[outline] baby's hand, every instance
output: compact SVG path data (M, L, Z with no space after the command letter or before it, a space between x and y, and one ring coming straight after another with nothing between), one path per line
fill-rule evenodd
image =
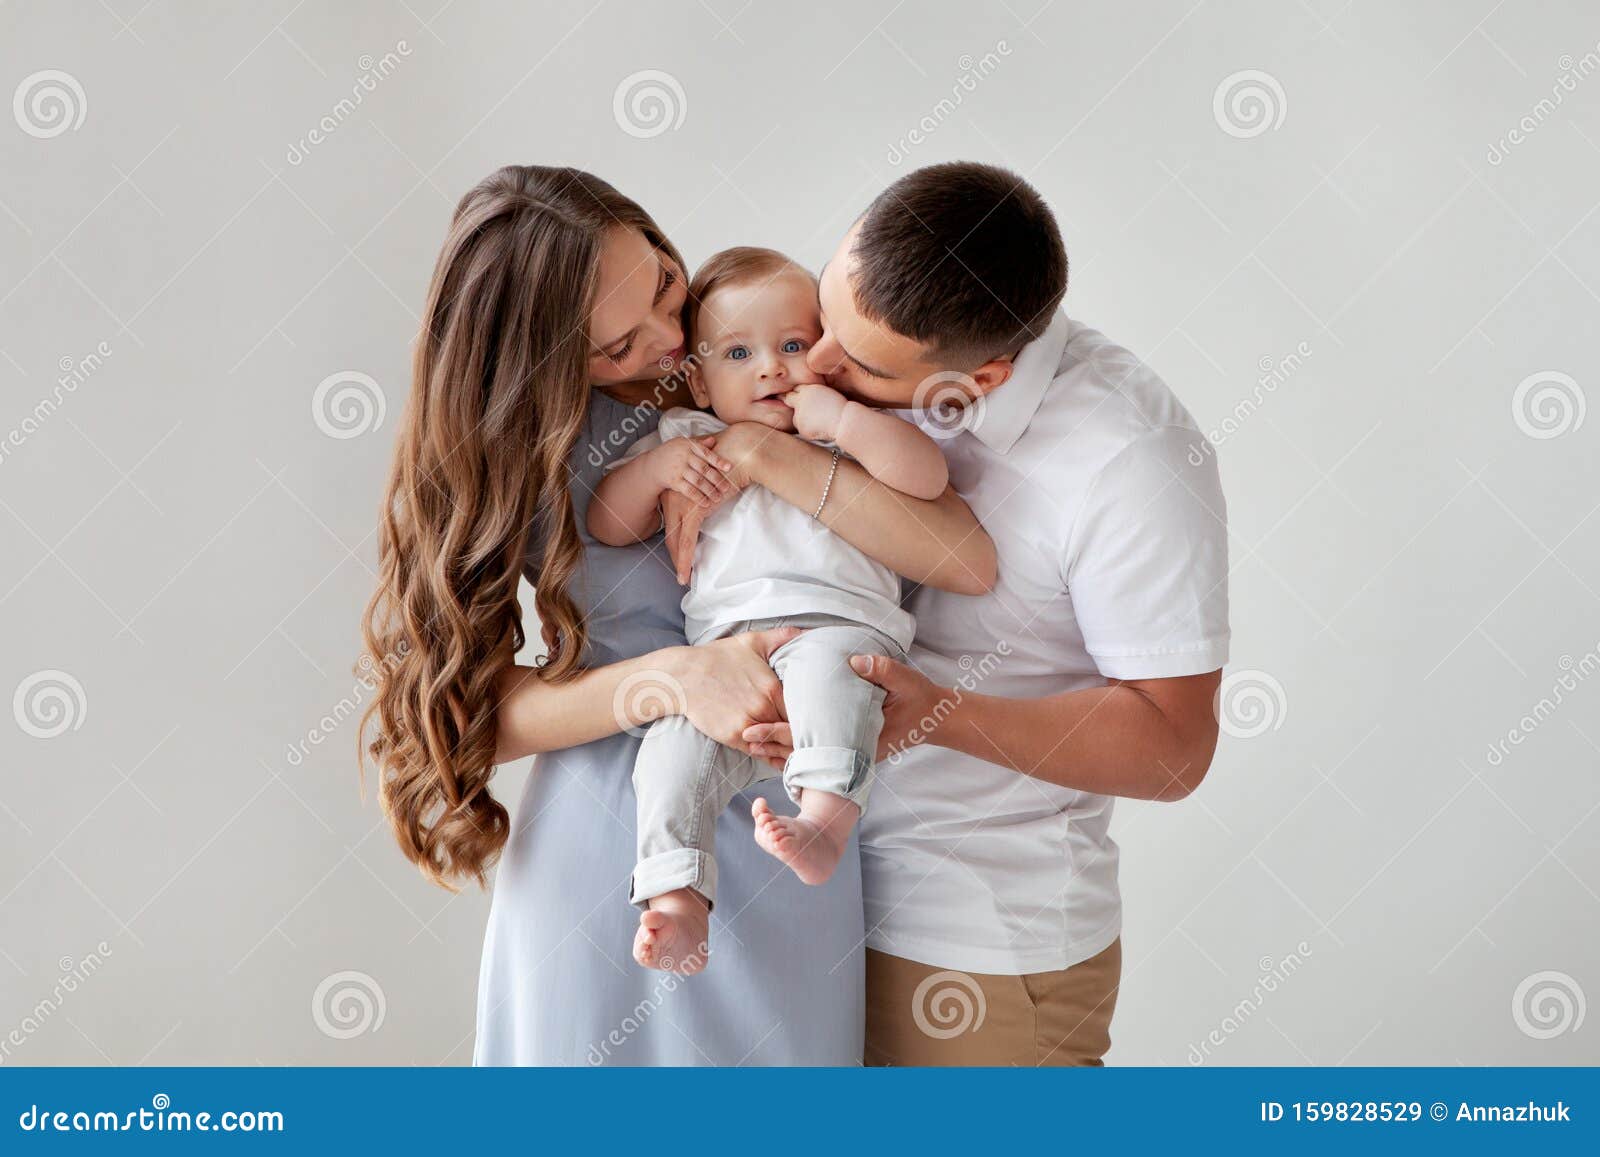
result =
M796 431L800 437L813 441L836 441L840 419L848 403L847 399L827 385L818 383L800 384L780 397L792 409Z
M661 491L675 491L701 506L714 506L736 490L725 474L732 465L714 453L715 435L700 438L676 437L649 452L653 481Z

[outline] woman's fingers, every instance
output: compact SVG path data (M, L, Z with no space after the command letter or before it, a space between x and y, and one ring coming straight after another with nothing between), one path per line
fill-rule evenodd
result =
M803 633L801 629L787 626L749 633L749 638L762 660L769 661L774 652Z
M725 471L732 469L732 464L721 456L712 451L715 444L715 435L709 435L697 440L692 440L689 444L695 455L710 462L720 470Z

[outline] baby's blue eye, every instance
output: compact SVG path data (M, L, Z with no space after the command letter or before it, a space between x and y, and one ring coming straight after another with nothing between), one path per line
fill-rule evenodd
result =
M781 351L785 354L796 354L802 352L804 347L804 343L798 339L789 339L782 344Z
M731 360L739 361L748 359L749 353L748 348L742 345L737 345L732 347L726 352L726 356Z

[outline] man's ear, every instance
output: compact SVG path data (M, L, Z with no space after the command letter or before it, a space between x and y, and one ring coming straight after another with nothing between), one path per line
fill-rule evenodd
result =
M979 396L986 395L1003 385L1010 378L1013 368L1013 359L1009 356L999 359L994 359L984 363L972 371L969 376L977 388Z
M709 391L704 380L698 361L691 359L687 366L687 381L693 398L697 406L702 409L708 409L710 405Z

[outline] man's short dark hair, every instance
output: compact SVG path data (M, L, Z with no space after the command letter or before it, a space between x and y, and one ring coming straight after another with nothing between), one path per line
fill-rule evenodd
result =
M916 169L889 186L866 209L853 251L852 287L857 307L867 318L932 347L933 352L956 364L980 365L984 360L1014 352L1046 330L1067 289L1067 254L1054 215L1035 189L1009 170L972 162L953 162Z

